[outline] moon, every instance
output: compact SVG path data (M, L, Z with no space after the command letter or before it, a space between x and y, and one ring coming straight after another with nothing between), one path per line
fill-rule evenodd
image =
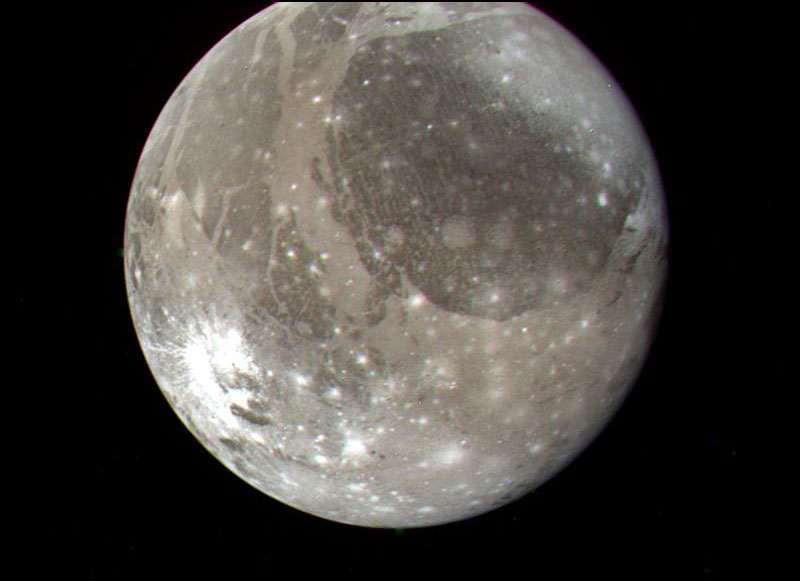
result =
M649 348L659 314L667 265L667 217L657 164L635 110L605 68L574 36L541 12L523 3L279 3L257 14L228 34L197 63L166 103L145 144L132 184L125 225L124 262L130 309L141 347L158 385L181 420L210 453L247 483L281 502L329 520L370 527L422 527L461 520L502 506L536 489L576 457L607 424L633 385Z

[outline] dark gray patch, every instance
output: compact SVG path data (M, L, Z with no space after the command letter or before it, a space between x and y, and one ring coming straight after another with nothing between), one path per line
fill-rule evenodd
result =
M626 259L625 264L622 266L621 271L626 274L630 274L635 267L638 260L642 253L643 249L641 248Z
M623 290L616 290L611 300L602 308L598 312L598 314L603 312L612 306L619 301L623 294Z
M243 452L244 448L241 443L235 440L228 438L219 438L220 443L221 443L228 448L233 451L238 452Z
M347 25L357 14L361 3L353 2L345 2L327 3L313 3L296 16L289 26L296 40L296 49L293 66L293 70L310 70L318 67L330 47L343 36L347 29Z
M384 20L386 23L393 24L398 24L409 21L413 20L413 16L399 16L401 15L393 16L385 16Z
M254 425L263 426L273 425L273 421L265 415L262 415L246 408L234 404L230 406L231 412L235 415Z
M554 118L534 117L510 104L503 108L492 107L500 97L460 62L470 46L481 46L478 36L508 34L507 27L519 26L501 17L480 21L481 35L470 22L434 32L422 32L372 41L352 58L344 81L334 95L334 110L345 119L338 132L327 132L328 180L315 162L311 170L317 184L331 194L333 217L350 231L365 269L372 275L371 306L378 320L383 316L379 306L392 293L398 294L403 274L434 303L451 311L504 320L533 308L542 308L585 291L595 276L605 268L611 248L639 195L625 185L616 187L602 181L595 165L578 155L556 151L554 145L574 139L573 131ZM451 217L463 218L474 225L475 242L467 247L452 248L443 243L442 226ZM592 200L602 190L614 203L601 209ZM403 245L392 245L390 231L402 231ZM384 87L377 81L389 75L396 84ZM398 44L403 44L403 57L392 54ZM562 287L557 279L563 272L569 276ZM581 195L588 196L588 203L578 204ZM407 60L409 53L426 57ZM364 78L377 80L365 87ZM472 58L487 56L486 49ZM498 243L505 235L509 242Z

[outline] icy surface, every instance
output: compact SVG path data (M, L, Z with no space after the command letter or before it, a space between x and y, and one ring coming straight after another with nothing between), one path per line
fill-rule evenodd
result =
M125 262L130 303L141 345L158 383L179 416L206 448L247 482L283 502L325 518L368 526L422 526L460 519L489 510L527 493L558 471L589 443L621 403L645 357L657 315L665 270L666 222L659 176L646 137L622 92L601 66L568 32L526 5L488 3L290 4L274 6L250 19L217 44L180 84L156 123L144 149L131 192L126 227Z

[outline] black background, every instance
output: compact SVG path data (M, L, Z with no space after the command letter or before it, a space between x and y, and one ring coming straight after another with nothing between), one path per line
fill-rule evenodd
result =
M24 451L25 468L7 473L23 489L11 504L25 514L24 546L34 549L26 579L45 567L85 579L157 578L166 573L221 572L231 579L293 575L480 574L560 578L582 573L659 578L727 577L767 565L750 540L759 533L747 524L760 512L753 497L755 445L750 437L751 394L782 383L785 361L775 357L766 289L778 283L782 199L754 175L755 151L764 146L754 136L753 94L762 92L764 72L742 31L754 24L716 5L687 3L551 2L537 5L575 33L603 61L631 98L653 143L662 172L671 220L671 269L661 324L648 361L629 399L608 428L581 457L533 494L494 512L459 523L424 529L374 530L332 523L294 510L259 493L229 472L197 443L173 413L150 374L136 340L127 305L120 253L127 197L140 151L158 113L184 75L223 35L264 6L253 2L158 6L139 3L41 10L34 5L6 20L13 33L6 66L15 105L7 107L8 124L23 125L6 172L23 179L6 196L12 203L9 219L12 300L13 362L25 402L8 408L11 421L21 423L8 447Z

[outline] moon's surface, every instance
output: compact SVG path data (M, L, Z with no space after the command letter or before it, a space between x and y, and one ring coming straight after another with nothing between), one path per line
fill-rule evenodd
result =
M196 65L167 102L145 145L132 187L126 220L124 258L130 306L141 346L158 384L183 422L215 457L255 488L296 508L334 521L380 527L424 526L463 519L508 503L542 484L587 446L617 409L637 375L651 341L666 270L666 215L659 175L648 141L628 100L600 63L568 31L524 3L293 3L269 7L231 32Z

